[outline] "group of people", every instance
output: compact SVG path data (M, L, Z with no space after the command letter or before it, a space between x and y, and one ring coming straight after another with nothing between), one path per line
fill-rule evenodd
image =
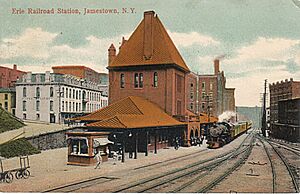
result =
M201 145L205 145L206 144L206 140L204 136L202 135L199 137L191 137L190 142L191 146L195 146L199 145L199 148ZM177 151L180 146L181 145L181 141L180 137L175 137L174 142L174 147Z
M196 146L199 145L199 147L203 144L204 144L205 137L202 135L199 137L191 137L190 142L190 143L192 146Z

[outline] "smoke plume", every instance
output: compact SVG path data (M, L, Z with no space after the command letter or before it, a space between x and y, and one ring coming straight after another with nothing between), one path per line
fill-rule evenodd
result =
M224 112L220 115L218 117L219 122L225 121L229 121L233 123L234 122L236 122L236 113L231 111L226 111Z

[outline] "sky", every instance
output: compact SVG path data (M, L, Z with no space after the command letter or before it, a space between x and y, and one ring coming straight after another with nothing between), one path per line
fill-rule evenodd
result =
M300 82L300 0L179 0L143 0L115 0L28 0L24 1L10 0L0 0L0 65L11 67L16 63L21 71L43 72L51 69L52 65L85 65L101 72L107 72L107 49L112 42L118 48L123 36L128 39L143 17L143 11L154 10L164 25L186 63L193 72L201 74L213 74L213 59L220 56L224 56L221 61L220 69L226 74L226 87L236 88L235 97L237 106L260 106L264 80L267 79L269 83L292 78ZM84 14L84 8L93 9L117 9L119 13L101 14ZM28 8L35 9L50 9L54 8L55 14L28 14ZM60 14L56 13L59 8L64 9L78 9L81 14ZM25 10L25 14L14 14L13 8ZM128 13L122 13L123 8L127 9Z

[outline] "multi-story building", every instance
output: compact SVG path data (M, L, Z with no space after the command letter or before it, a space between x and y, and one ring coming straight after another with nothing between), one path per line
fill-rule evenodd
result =
M0 66L0 88L13 88L15 83L16 82L18 78L23 77L21 76L27 73L22 71L21 71L17 69L17 65L13 65L13 69L5 67Z
M0 106L6 110L14 115L15 115L16 101L16 97L15 95L16 93L14 88L0 88Z
M284 81L269 84L270 96L270 125L271 135L276 138L280 138L289 140L294 141L295 135L290 135L298 133L295 137L299 137L299 123L294 123L294 117L298 118L299 122L299 112L300 106L299 108L300 86L300 81L295 81L291 78L290 80L287 79Z
M198 113L198 93L198 83L197 85L198 79L198 75L194 74L196 73L191 72L188 76L187 81L187 100L187 109L194 113Z
M235 88L225 88L223 104L223 111L230 111L234 112L236 111L235 104L235 98L234 96Z
M276 138L283 139L293 142L300 142L300 98L291 98L293 99L279 100L278 103L278 122L272 123L272 128L271 135Z
M295 98L300 97L300 81L293 81L292 77L290 80L286 79L285 81L278 82L278 81L275 83L269 84L270 96L270 120L271 126L273 122L274 123L278 122L278 101L283 100L291 99Z
M86 80L89 81L96 83L100 85L99 87L101 87L102 95L107 96L108 96L108 74L106 73L99 73L92 69L88 67L84 66L74 66L70 65L72 66L54 66L52 67L53 73L66 74L72 75Z
M108 105L108 96L101 96L102 91L99 86L99 84L76 77L72 75L60 74L47 72L45 73L33 74L29 72L16 82L16 116L22 119L36 120L53 123L61 123L64 119L88 113Z
M215 59L214 62L214 74L212 75L199 75L198 89L199 91L198 99L199 103L199 112L204 112L212 115L217 116L221 114L226 111L235 111L235 102L234 93L235 89L233 88L227 88L225 87L226 83L226 79L223 72L224 71L220 72L220 67L219 69L220 63L219 59Z

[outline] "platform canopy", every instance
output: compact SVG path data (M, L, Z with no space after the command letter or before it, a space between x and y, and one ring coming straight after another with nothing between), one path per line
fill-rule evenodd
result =
M185 125L187 124L178 121L166 113L157 105L144 98L136 96L129 96L114 103L108 106L82 117L74 118L74 120L78 120L89 123L87 125L88 127L105 128L116 128L120 129L124 128L139 128L152 127L175 126Z

